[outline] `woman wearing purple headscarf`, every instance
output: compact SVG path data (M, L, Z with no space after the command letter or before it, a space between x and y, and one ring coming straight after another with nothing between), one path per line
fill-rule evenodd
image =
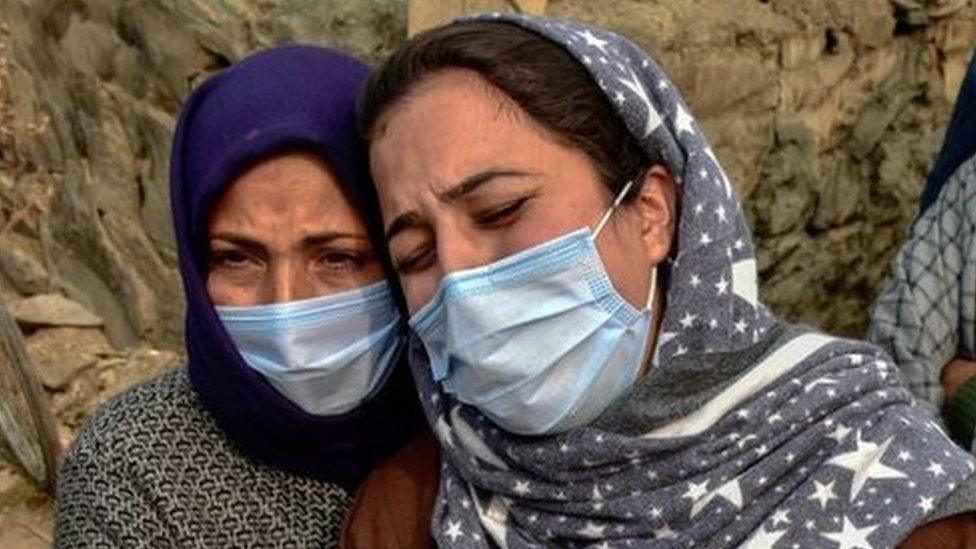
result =
M65 460L59 484L56 539L58 547L334 547L351 495L366 473L417 433L421 421L414 387L401 360L401 316L390 284L378 210L355 127L354 99L369 67L343 54L313 47L291 46L256 54L210 79L193 93L185 104L173 141L171 171L172 213L187 304L186 325L187 368L135 388L93 416Z

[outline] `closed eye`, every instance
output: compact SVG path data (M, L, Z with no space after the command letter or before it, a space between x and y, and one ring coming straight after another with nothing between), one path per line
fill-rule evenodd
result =
M436 255L434 248L430 246L425 246L402 258L394 258L395 267L396 271L403 274L407 274L424 270L432 264Z
M514 220L524 207L535 196L525 196L506 203L499 206L475 213L473 217L476 223L483 227L491 228L504 226Z

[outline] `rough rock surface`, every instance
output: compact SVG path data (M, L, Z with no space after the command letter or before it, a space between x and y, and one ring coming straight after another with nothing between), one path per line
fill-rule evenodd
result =
M612 1L552 0L548 12L616 28L656 54L682 88L743 195L759 242L763 296L781 314L850 336L864 329L869 307L913 212L922 182L936 150L976 34L976 7L959 1L847 0ZM260 47L296 40L338 46L375 62L406 36L406 4L398 1L226 0L183 0L122 3L111 0L0 0L0 17L6 21L6 64L0 67L0 93L6 102L4 149L0 156L0 228L33 241L32 246L0 255L0 295L35 292L45 284L90 308L105 320L109 337L117 345L179 346L181 303L167 210L167 153L175 111L191 87L206 75Z
M65 444L92 409L130 385L180 363L179 355L149 348L180 349L183 308L168 215L167 166L169 139L180 102L205 76L261 47L298 40L343 48L375 63L407 36L407 2L396 0L0 0L0 298L9 303L38 294L61 293L104 320L104 333L119 351L46 381ZM874 297L916 209L918 195L935 154L976 37L976 7L968 0L550 0L548 13L613 27L656 55L683 91L740 191L757 240L763 299L779 314L845 335L861 335ZM47 504L15 482L8 490L0 458L0 547L27 547L50 519ZM7 536L22 535L24 545L9 545Z
M103 325L102 319L77 302L70 300L59 294L41 294L10 302L10 312L20 325L27 328L47 326L99 327Z
M64 327L39 330L27 338L26 343L27 350L43 386L50 390L62 390L72 378L83 370L95 364L100 355L110 352L111 347L101 330L89 328L77 328Z

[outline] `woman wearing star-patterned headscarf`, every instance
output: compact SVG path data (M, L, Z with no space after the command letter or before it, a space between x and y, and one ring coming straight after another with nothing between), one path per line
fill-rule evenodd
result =
M736 193L681 96L656 63L627 39L608 31L553 19L494 14L462 20L411 38L372 78L360 98L360 124L370 144L370 162L384 217L386 237L411 316L411 364L429 421L440 444L440 481L430 527L437 544L447 547L891 547L901 542L964 541L973 528L968 481L976 468L972 458L955 446L901 384L885 354L870 344L838 339L780 322L758 300L754 250Z

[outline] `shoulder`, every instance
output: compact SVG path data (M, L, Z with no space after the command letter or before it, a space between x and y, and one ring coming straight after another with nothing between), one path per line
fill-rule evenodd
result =
M165 375L131 390L92 415L64 460L58 484L57 538L67 546L88 536L89 531L108 532L116 539L128 539L124 546L224 547L229 546L280 546L288 541L334 540L349 498L344 490L327 482L295 476L252 460L237 449L199 402L185 371Z
M72 492L72 487L78 484L90 486L94 483L125 484L138 477L141 471L166 469L165 464L181 451L186 453L190 447L220 446L222 436L218 428L198 402L185 370L165 374L130 390L103 406L90 416L65 456L59 475L59 493Z
M157 442L166 441L177 444L181 439L220 436L216 426L199 404L184 370L165 374L144 384L131 389L95 412L87 421L67 456L66 461L83 459L108 464L115 459L128 460L147 455L148 450L160 451Z

